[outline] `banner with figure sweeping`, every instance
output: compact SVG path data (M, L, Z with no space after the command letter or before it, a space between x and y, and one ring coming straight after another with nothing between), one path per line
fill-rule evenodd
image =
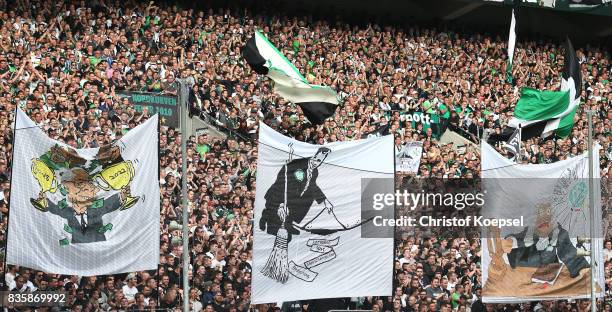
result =
M260 127L256 189L253 258L252 304L324 298L391 295L392 289L393 255L393 232L384 236L366 235L364 228L372 223L373 217L364 217L363 213L371 204L364 192L372 192L393 194L394 158L393 135L346 142L336 142L324 145L314 145L297 141L279 134L261 122ZM393 207L385 211L392 217Z
M523 224L513 226L482 228L482 301L496 303L577 298L589 298L591 293L591 262L595 265L595 290L597 295L602 295L605 286L603 249L601 195L598 154L596 148L594 154L594 218L590 217L589 202L589 170L587 153L550 164L516 164L497 153L493 147L482 142L482 184L486 202L481 212L484 218L521 218ZM594 233L589 232L592 222Z
M396 155L396 171L404 173L410 173L414 174L418 173L423 149L423 142L419 141L412 141L404 144L401 149Z
M48 137L23 111L17 109L12 175L7 254L7 263L58 274L88 276L157 269L159 258L159 215L158 154L158 116L156 115L108 145L95 148L77 149Z

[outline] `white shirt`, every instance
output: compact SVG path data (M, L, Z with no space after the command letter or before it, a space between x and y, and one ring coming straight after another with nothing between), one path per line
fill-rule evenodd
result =
M36 291L37 288L29 281L28 281L21 287L22 288L15 291L22 292L31 292ZM16 287L16 282L14 281L8 285L11 290Z
M605 262L606 261L610 261L608 260L612 259L612 250L608 249L604 249Z
M83 225L81 221L81 214L79 214L75 213L75 217L80 225ZM86 212L82 214L84 220L87 225L88 223L88 219L87 214Z
M203 307L202 303L198 300L190 300L191 306L192 304L191 311L196 312L197 312L201 311Z
M138 292L138 291L137 287L130 287L127 284L122 287L122 291L125 297L130 301L134 300L136 292L137 294Z
M9 286L13 283L16 276L12 273L11 272L7 272L5 275L5 281L6 285L10 285Z
M213 258L211 262L211 267L212 269L219 268L217 269L222 270L226 263L225 264L225 260L218 261L216 258Z
M407 258L403 257L399 259L400 265L403 265L405 263L412 264L416 262L413 258Z

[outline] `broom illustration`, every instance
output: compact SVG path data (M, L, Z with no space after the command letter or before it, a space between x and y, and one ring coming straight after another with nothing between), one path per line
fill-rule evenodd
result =
M264 267L261 271L263 275L282 283L286 283L289 276L288 251L288 233L285 227L285 221L288 214L289 213L287 203L287 174L289 161L291 163L293 152L293 143L289 143L290 152L289 157L285 166L284 197L284 203L279 206L278 215L281 222L281 226L277 232L273 249Z

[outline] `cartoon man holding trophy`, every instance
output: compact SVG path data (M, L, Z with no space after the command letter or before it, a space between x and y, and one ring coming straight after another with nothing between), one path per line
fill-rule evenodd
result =
M35 159L32 159L32 165L31 170L33 175L41 188L38 198L31 198L30 201L37 209L44 210L48 205L48 201L44 193L55 193L60 188L61 188L55 175L56 171L60 171L66 169L74 168L79 166L85 164L85 159L81 158L75 151L57 144L52 147L46 153Z
M127 209L133 206L139 200L140 196L132 196L131 193L129 184L134 177L134 168L131 160L127 160L114 164L109 167L105 168L99 173L94 176L94 179L101 189L106 191L113 190L119 190L121 199L121 210Z
M65 151L70 148L56 146L39 158L32 160L32 173L41 188L38 198L31 198L30 201L35 208L42 212L49 212L67 220L63 230L71 235L71 240L64 238L59 240L60 245L106 241L105 233L113 228L113 223L104 223L103 216L116 210L125 210L134 206L142 196L132 196L130 189L130 184L136 174L132 160L123 160L119 146L109 145L100 148L93 160L86 160L78 155L75 151ZM56 193L58 188L63 198L56 203L47 200L46 193ZM105 199L97 193L101 191L120 191Z
M138 202L140 196L131 196L130 184L133 179L135 174L133 162L129 160L124 160L121 154L121 148L117 145L106 145L99 148L95 162L97 162L103 170L92 177L100 187L102 189L106 191L112 190L116 190L120 191L121 202L122 210L127 209L131 207Z
M55 174L53 170L43 161L39 159L32 159L32 165L31 170L34 177L37 181L41 189L39 193L38 198L31 198L30 201L37 209L42 210L46 209L48 206L48 201L45 195L46 192L53 193L57 192L58 186L57 179L55 178Z

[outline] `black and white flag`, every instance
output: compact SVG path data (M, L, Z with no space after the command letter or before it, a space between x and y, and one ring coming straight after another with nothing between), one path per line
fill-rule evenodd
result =
M372 179L385 181L377 184L377 193L393 193L393 136L389 136L321 145L314 145L297 141L281 135L261 122L259 136L253 255L252 304L326 298L390 295L392 286L393 260L393 234L383 237L364 236L364 229L373 226L373 218L363 215L365 205L372 204L372 199L362 191L363 183ZM393 217L393 208L387 211Z
M521 129L519 126L510 137L508 141L504 143L504 147L508 152L512 154L515 161L518 160L519 152L520 154L521 133Z
M242 54L244 58L254 71L259 74L266 75L274 81L274 91L289 101L300 106L306 118L313 124L322 124L329 117L333 115L340 101L336 92L328 86L314 85L310 84L300 73L297 69L264 35L256 30L254 36L248 40L246 44L242 49Z
M576 111L580 104L580 100L582 89L582 78L580 66L576 52L569 37L567 37L565 45L565 52L564 69L562 76L560 91L569 93L569 104L570 112L563 116L548 122L544 130L544 134L555 132L556 136L564 138L570 134L574 124L574 118Z
M401 150L396 155L396 171L406 173L417 173L420 165L421 158L423 151L423 142L419 141L412 141L414 142L409 142L403 145Z

